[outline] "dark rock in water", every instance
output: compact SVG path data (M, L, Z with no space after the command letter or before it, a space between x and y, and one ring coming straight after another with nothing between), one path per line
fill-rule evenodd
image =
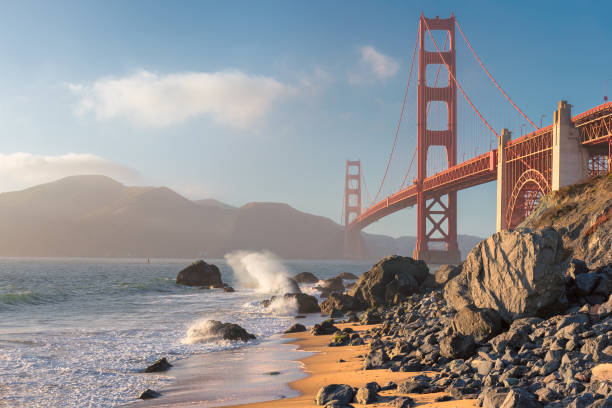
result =
M467 358L471 357L474 353L476 349L476 345L472 336L466 336L458 333L454 333L442 338L439 342L441 355L450 359Z
M212 286L217 287L223 287L223 283L221 280L221 273L216 265L206 263L202 260L198 260L179 272L176 279L176 283L179 284L191 286L201 286L208 287Z
M313 273L309 272L302 272L294 276L294 280L298 283L315 283L319 281L319 280Z
M337 309L333 309L331 313L330 312L330 317L333 318L340 318L344 316L344 313L341 311Z
M341 404L348 404L353 400L354 391L352 387L348 385L344 384L331 384L321 388L318 392L315 400L317 405L323 406L332 401L336 401Z
M317 299L313 296L301 293L288 293L282 296L286 300L295 299L297 306L297 313L319 313L321 310L318 303ZM271 299L262 301L261 303L263 307L269 307L278 297L274 295Z
M210 323L209 332L212 336L219 337L225 340L242 341L248 341L256 338L256 336L247 332L245 329L236 324L228 323L223 323L219 321L211 320Z
M306 331L306 327L304 325L297 323L295 324L283 332L284 333L291 333L304 332Z
M322 313L327 314L331 313L331 311L335 309L339 310L343 312L354 311L358 311L362 310L361 302L359 302L353 297L349 295L336 293L331 293L328 298L321 303L320 307Z
M444 286L448 281L456 276L460 273L462 269L462 265L456 266L447 264L445 265L441 265L438 269L434 274L434 279L437 285Z
M490 308L496 310L508 324L516 318L534 316L548 316L564 311L567 303L565 295L565 274L569 266L568 252L564 248L560 235L553 228L537 231L518 229L513 231L503 230L480 242L469 254L463 265L462 273L450 281L445 288L445 299L457 311L466 305L459 305L455 296L463 293L454 291L451 282L458 282L463 279L467 280L467 295L477 308Z
M310 333L313 335L329 335L334 333L338 331L340 331L337 327L333 325L333 320L329 319L329 320L324 321L319 324L316 324L311 328Z
M321 297L328 297L334 293L340 293L344 292L345 288L342 278L333 278L322 281L322 283L314 287L321 293Z
M169 370L172 366L173 365L169 363L165 357L156 361L145 369L144 371L145 373L162 372Z
M274 376L279 375L280 375L280 372L276 371L270 371L272 372L267 372L266 375Z
M234 288L230 286L226 286L225 288L224 286L224 292L229 293L231 293L235 292Z
M454 332L473 337L476 341L481 342L485 341L498 334L502 331L502 322L500 316L493 309L478 309L473 306L466 306L460 310L453 318L452 327Z
M349 290L349 295L354 296L358 302L367 307L375 307L392 303L396 294L404 296L408 296L418 291L421 283L428 277L429 273L427 266L424 261L417 261L410 258L393 255L382 259L378 262L367 272L362 275L354 286Z
M138 399L146 400L160 397L162 395L158 392L150 389L147 389L139 395Z
M345 272L340 274L335 278L337 278L345 280L357 280L359 277L349 272Z

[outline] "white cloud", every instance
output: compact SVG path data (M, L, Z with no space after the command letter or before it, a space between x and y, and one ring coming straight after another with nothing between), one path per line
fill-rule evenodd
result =
M283 98L296 94L298 89L282 83L271 77L253 76L237 71L207 73L203 72L190 72L161 75L144 70L128 76L122 77L102 78L88 84L70 84L69 87L80 99L77 106L77 113L81 114L92 113L100 120L123 118L142 125L160 127L182 122L199 115L209 115L217 122L241 129L249 128L264 118L274 104Z
M372 79L379 80L385 80L395 75L399 69L399 63L391 57L383 54L376 50L373 46L367 45L360 48L361 56L357 72L351 73L349 75L349 83L356 84L371 81Z
M19 152L11 154L0 154L0 191L6 191L20 189L74 175L93 174L109 176L122 182L134 182L139 178L138 173L130 168L104 159L92 154L82 154L72 153L55 156L34 155L30 153Z

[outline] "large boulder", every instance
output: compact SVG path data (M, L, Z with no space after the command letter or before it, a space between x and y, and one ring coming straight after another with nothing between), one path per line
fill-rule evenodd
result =
M457 333L453 333L441 338L439 342L441 355L452 360L461 358L462 359L466 359L472 356L476 350L476 345L472 336L467 336Z
M491 309L478 309L471 305L463 308L454 316L452 323L452 327L455 332L465 335L472 336L477 342L484 342L500 333L503 329L501 319L498 313Z
M223 287L223 283L221 279L221 274L217 265L205 263L202 259L194 262L179 272L176 279L176 283L189 286Z
M337 310L341 311L345 313L349 311L358 311L363 310L361 303L357 301L354 297L349 295L336 293L332 293L329 297L320 304L321 312L324 314L331 314L332 310Z
M298 283L315 283L319 281L319 280L313 273L309 272L301 272L294 277L294 280Z
M262 307L268 308L276 301L282 300L288 304L294 301L297 308L297 313L319 313L321 310L318 303L317 299L313 296L302 293L287 293L281 297L275 296L267 300L263 300L261 303Z
M395 295L407 296L419 291L420 286L427 278L429 274L428 268L424 261L411 259L413 258L394 255L383 258L379 261L367 272L362 275L354 286L350 289L349 294L366 307L376 307L392 303Z
M465 306L464 302L469 301L479 308L489 308L498 312L502 319L509 323L517 318L532 316L547 316L561 311L567 302L565 289L566 281L565 275L569 265L569 254L564 248L560 235L553 228L536 231L525 229L511 231L501 231L480 242L469 254L463 266L462 272L445 286L445 299L457 311Z

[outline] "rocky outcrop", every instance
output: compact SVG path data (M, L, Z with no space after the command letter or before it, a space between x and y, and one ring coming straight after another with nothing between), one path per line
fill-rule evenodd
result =
M221 278L221 274L218 267L215 265L206 263L202 260L198 260L193 263L179 272L176 279L176 283L189 286L196 286L221 288L224 286Z
M322 322L318 324L313 325L313 326L310 331L311 334L316 336L317 335L328 335L333 334L338 331L341 331L333 324L333 320L329 319Z
M564 187L543 197L535 211L519 226L538 230L551 227L555 228L561 235L565 247L573 252L571 256L585 261L588 266L593 269L607 265L612 263L612 210L612 172L580 183Z
M458 311L470 303L479 308L489 308L495 310L508 324L518 317L535 316L548 316L563 311L567 301L565 295L566 271L569 267L568 253L564 248L560 235L553 229L537 231L524 229L512 231L501 231L478 244L469 254L463 266L462 272L445 285L445 298L450 305Z
M298 283L315 283L319 281L319 277L318 279L313 273L309 272L302 272L294 276L294 280Z
M411 258L393 255L382 259L378 262L367 272L362 275L354 286L350 290L348 294L352 296L365 307L375 307L392 303L399 298L395 295L406 296L419 291L420 284L428 277L429 271L425 262L415 260Z
M244 328L236 324L228 323L223 323L219 321L211 320L209 323L208 332L211 336L220 338L225 340L238 341L247 341L252 340L256 338L256 336L252 334L247 332Z
M313 296L302 293L288 293L282 296L282 297L286 302L294 301L297 307L297 313L319 313L321 310L318 303L317 299ZM264 307L268 308L274 302L280 298L279 296L274 296L267 300L262 301L261 304Z
M321 312L324 314L331 314L333 310L338 310L345 313L351 311L359 311L363 309L361 303L359 302L352 296L344 294L332 293L329 297L320 304Z

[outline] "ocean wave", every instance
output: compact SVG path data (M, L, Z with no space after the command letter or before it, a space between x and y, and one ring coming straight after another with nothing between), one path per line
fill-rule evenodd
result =
M33 291L23 291L19 292L12 292L0 294L0 304L12 306L28 304L34 305L37 304L41 304L51 302L53 301L53 297L48 295L44 295L32 292Z

